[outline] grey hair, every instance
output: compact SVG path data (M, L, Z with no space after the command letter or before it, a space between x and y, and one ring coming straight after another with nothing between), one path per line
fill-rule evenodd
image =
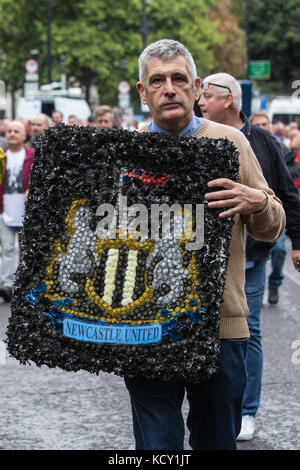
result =
M207 76L203 81L203 85L207 82L215 83L218 85L222 85L230 88L231 92L233 96L233 106L236 110L240 112L242 108L242 92L241 87L238 81L234 77L229 74L225 73L218 73ZM218 89L219 94L224 95L229 94L228 90L219 87L215 87Z
M260 112L256 112L251 115L249 119L249 122L252 123L253 119L256 117L261 117L261 116L266 118L268 120L268 124L270 122L269 117L267 113L262 111L258 111Z
M94 114L95 118L97 118L99 116L103 116L105 114L109 113L112 120L113 118L113 111L111 107L112 106L106 105L101 105L96 108Z
M192 79L193 84L197 76L197 72L195 64L192 56L190 52L186 49L184 45L177 41L168 39L161 39L149 45L144 49L139 58L139 80L145 87L146 79L146 69L147 63L150 58L158 58L163 61L167 61L173 59L178 56L181 55L185 57L188 71Z

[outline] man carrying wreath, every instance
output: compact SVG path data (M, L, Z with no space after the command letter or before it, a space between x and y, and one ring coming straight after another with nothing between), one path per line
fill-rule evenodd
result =
M242 402L246 381L246 369L245 364L249 332L246 319L248 309L244 289L244 234L245 230L256 239L273 242L279 238L285 228L285 215L280 201L267 185L255 156L247 140L239 130L196 117L193 113L194 102L199 98L200 82L192 56L182 44L176 41L164 39L148 45L139 58L139 79L137 86L143 104L147 104L154 119L142 130L146 132L161 132L199 138L225 138L233 142L239 153L239 182L224 178L209 181L206 196L208 209L221 209L219 218L234 217L234 221L229 250L229 257L223 303L220 310L220 333L221 347L218 371L207 380L200 383L189 383L152 380L141 377L125 377L126 386L130 394L133 416L133 426L137 450L183 450L184 426L181 409L185 391L190 405L187 423L190 433L190 444L193 450L236 450L236 438L240 431Z

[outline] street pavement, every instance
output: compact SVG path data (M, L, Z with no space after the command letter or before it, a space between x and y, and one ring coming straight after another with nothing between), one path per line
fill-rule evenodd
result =
M34 364L22 366L14 358L8 357L4 342L8 320L10 313L9 304L3 302L0 306L0 381L1 385L0 450L134 450L129 398L122 379L111 374L102 373L97 376L83 371L75 373L65 372L59 369L50 369L45 366L38 368ZM264 358L264 369L261 405L256 419L257 431L255 438L250 441L238 443L238 450L300 450L300 444L300 315L299 309L300 293L300 274L295 271L291 263L289 239L287 242L288 253L285 265L285 278L280 291L280 304L272 309L265 300L262 315L262 323ZM187 404L185 400L183 408L185 416L187 411ZM186 432L186 450L190 449Z

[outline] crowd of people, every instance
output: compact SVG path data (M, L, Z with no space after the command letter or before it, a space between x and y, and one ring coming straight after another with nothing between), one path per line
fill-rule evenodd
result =
M122 119L122 111L118 108L105 105L97 107L94 112L85 120L75 115L69 115L64 118L64 116L62 112L55 110L51 113L51 117L44 113L40 113L32 119L14 119L19 122L20 122L24 125L26 134L25 145L31 148L34 146L34 142L43 132L47 128L64 122L67 125L93 126L99 128L113 128L117 129L125 126ZM9 125L12 120L7 118L0 120L0 148L5 148L7 145L6 133ZM132 119L129 126L129 130L136 130L138 127L138 122L136 119Z
M1 263L0 297L9 302L11 299L13 282L18 252L18 245L15 241L22 226L22 221L24 213L25 203L29 185L29 177L34 154L34 143L48 127L62 123L64 117L60 111L54 110L51 117L41 112L31 120L21 119L1 119L0 124L0 146L4 151L4 163L5 173L0 185L0 229ZM94 114L84 121L73 115L67 116L65 125L90 125L99 128L117 128L121 125L120 120L120 109L114 109L109 106L98 106Z
M275 120L274 124L270 122L268 115L266 112L261 111L254 114L249 118L251 123L269 131L276 139L279 143L281 148L284 159L288 167L290 173L299 191L300 191L300 130L298 121L292 121L288 124L284 124L281 120Z
M251 124L258 126L272 133L278 142L284 160L287 166L289 172L300 194L300 133L299 124L296 120L286 124L278 120L271 124L267 113L261 112L257 112L250 117ZM271 258L272 270L268 279L268 285L269 291L268 300L271 305L277 305L279 300L279 289L284 278L283 270L286 254L286 234L284 233L271 250Z
M263 357L261 327L261 312L265 288L266 270L266 260L272 255L273 270L269 278L269 302L274 305L278 302L278 289L283 279L283 262L282 249L287 232L292 242L292 259L296 270L300 259L300 208L299 193L286 164L286 154L292 153L295 160L295 154L294 150L289 150L283 142L283 136L276 134L275 138L270 131L279 132L276 124L272 129L267 115L263 113L256 113L248 119L241 110L241 90L238 81L229 74L218 73L205 78L203 82L203 90L199 101L199 105L203 115L207 119L237 128L245 135L250 144L261 167L265 178L270 186L281 200L286 213L286 230L275 244L266 243L247 234L245 248L245 292L249 311L247 315L247 321L250 333L248 345L246 368L247 368L247 384L244 395L242 412L243 416L241 432L238 437L239 441L251 439L255 436L255 418L259 408L260 402L263 365ZM286 126L281 126L282 132Z
M278 303L278 289L283 278L282 267L278 262L278 251L282 250L286 235L291 238L294 264L298 269L300 261L300 205L297 187L300 177L297 172L300 148L300 130L296 122L270 124L267 114L257 113L248 119L241 111L242 103L241 89L237 80L228 74L215 74L205 78L200 85L193 58L183 45L175 41L162 40L147 47L139 57L140 75L137 87L142 102L149 106L152 118L142 130L148 132L167 132L198 137L228 137L240 151L240 179L238 183L225 179L211 181L211 188L223 186L224 190L207 193L208 207L223 209L221 217L235 217L224 298L220 321L221 352L219 370L207 384L177 384L126 377L125 383L130 395L137 449L183 449L183 431L181 409L183 395L186 390L190 405L188 425L191 434L190 442L193 449L236 449L236 439L252 439L255 431L254 421L259 406L262 370L262 355L260 319L266 272L265 265L271 252L277 260L269 280L269 300L272 305ZM0 186L0 236L2 263L0 296L10 301L15 262L14 241L22 223L30 170L34 154L34 143L47 127L63 122L63 115L55 110L50 117L41 113L31 121L3 119L0 125L0 146L4 149L6 170ZM67 125L90 125L100 128L121 128L120 113L108 106L99 106L88 120L83 122L76 116L68 116L65 121ZM195 116L194 103L198 100L202 116ZM247 233L246 244L242 245L245 226ZM131 129L138 129L135 121Z

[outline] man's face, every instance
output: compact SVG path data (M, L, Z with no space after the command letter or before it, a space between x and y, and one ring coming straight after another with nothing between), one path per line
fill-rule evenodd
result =
M8 147L19 147L23 145L26 138L26 133L24 125L20 122L12 122L7 126L6 136Z
M269 122L268 118L264 116L254 116L251 121L251 124L261 127L261 128L269 130L270 125Z
M52 119L55 124L58 124L62 122L62 117L60 113L58 112L53 112L52 115Z
M44 119L40 117L36 117L36 118L32 120L31 126L31 130L32 136L37 137L39 137L48 126L47 125L44 121Z
M221 123L225 122L225 114L228 107L231 104L232 100L230 101L228 100L228 96L232 97L231 93L229 96L229 89L227 94L221 94L223 93L219 87L209 84L204 83L203 87L200 93L199 106L202 112L202 116L207 119L216 122Z
M68 118L68 120L67 124L70 125L77 125L78 123L78 119L76 117L72 116Z
M110 128L113 126L113 122L111 116L112 115L108 112L102 115L98 115L95 120L95 126L99 128Z
M143 104L147 104L154 120L160 127L171 132L178 132L186 126L192 118L194 105L195 101L198 97L201 79L197 78L194 84L188 71L185 57L180 55L171 60L163 61L158 58L152 58L148 60L145 88L140 81L136 84Z

